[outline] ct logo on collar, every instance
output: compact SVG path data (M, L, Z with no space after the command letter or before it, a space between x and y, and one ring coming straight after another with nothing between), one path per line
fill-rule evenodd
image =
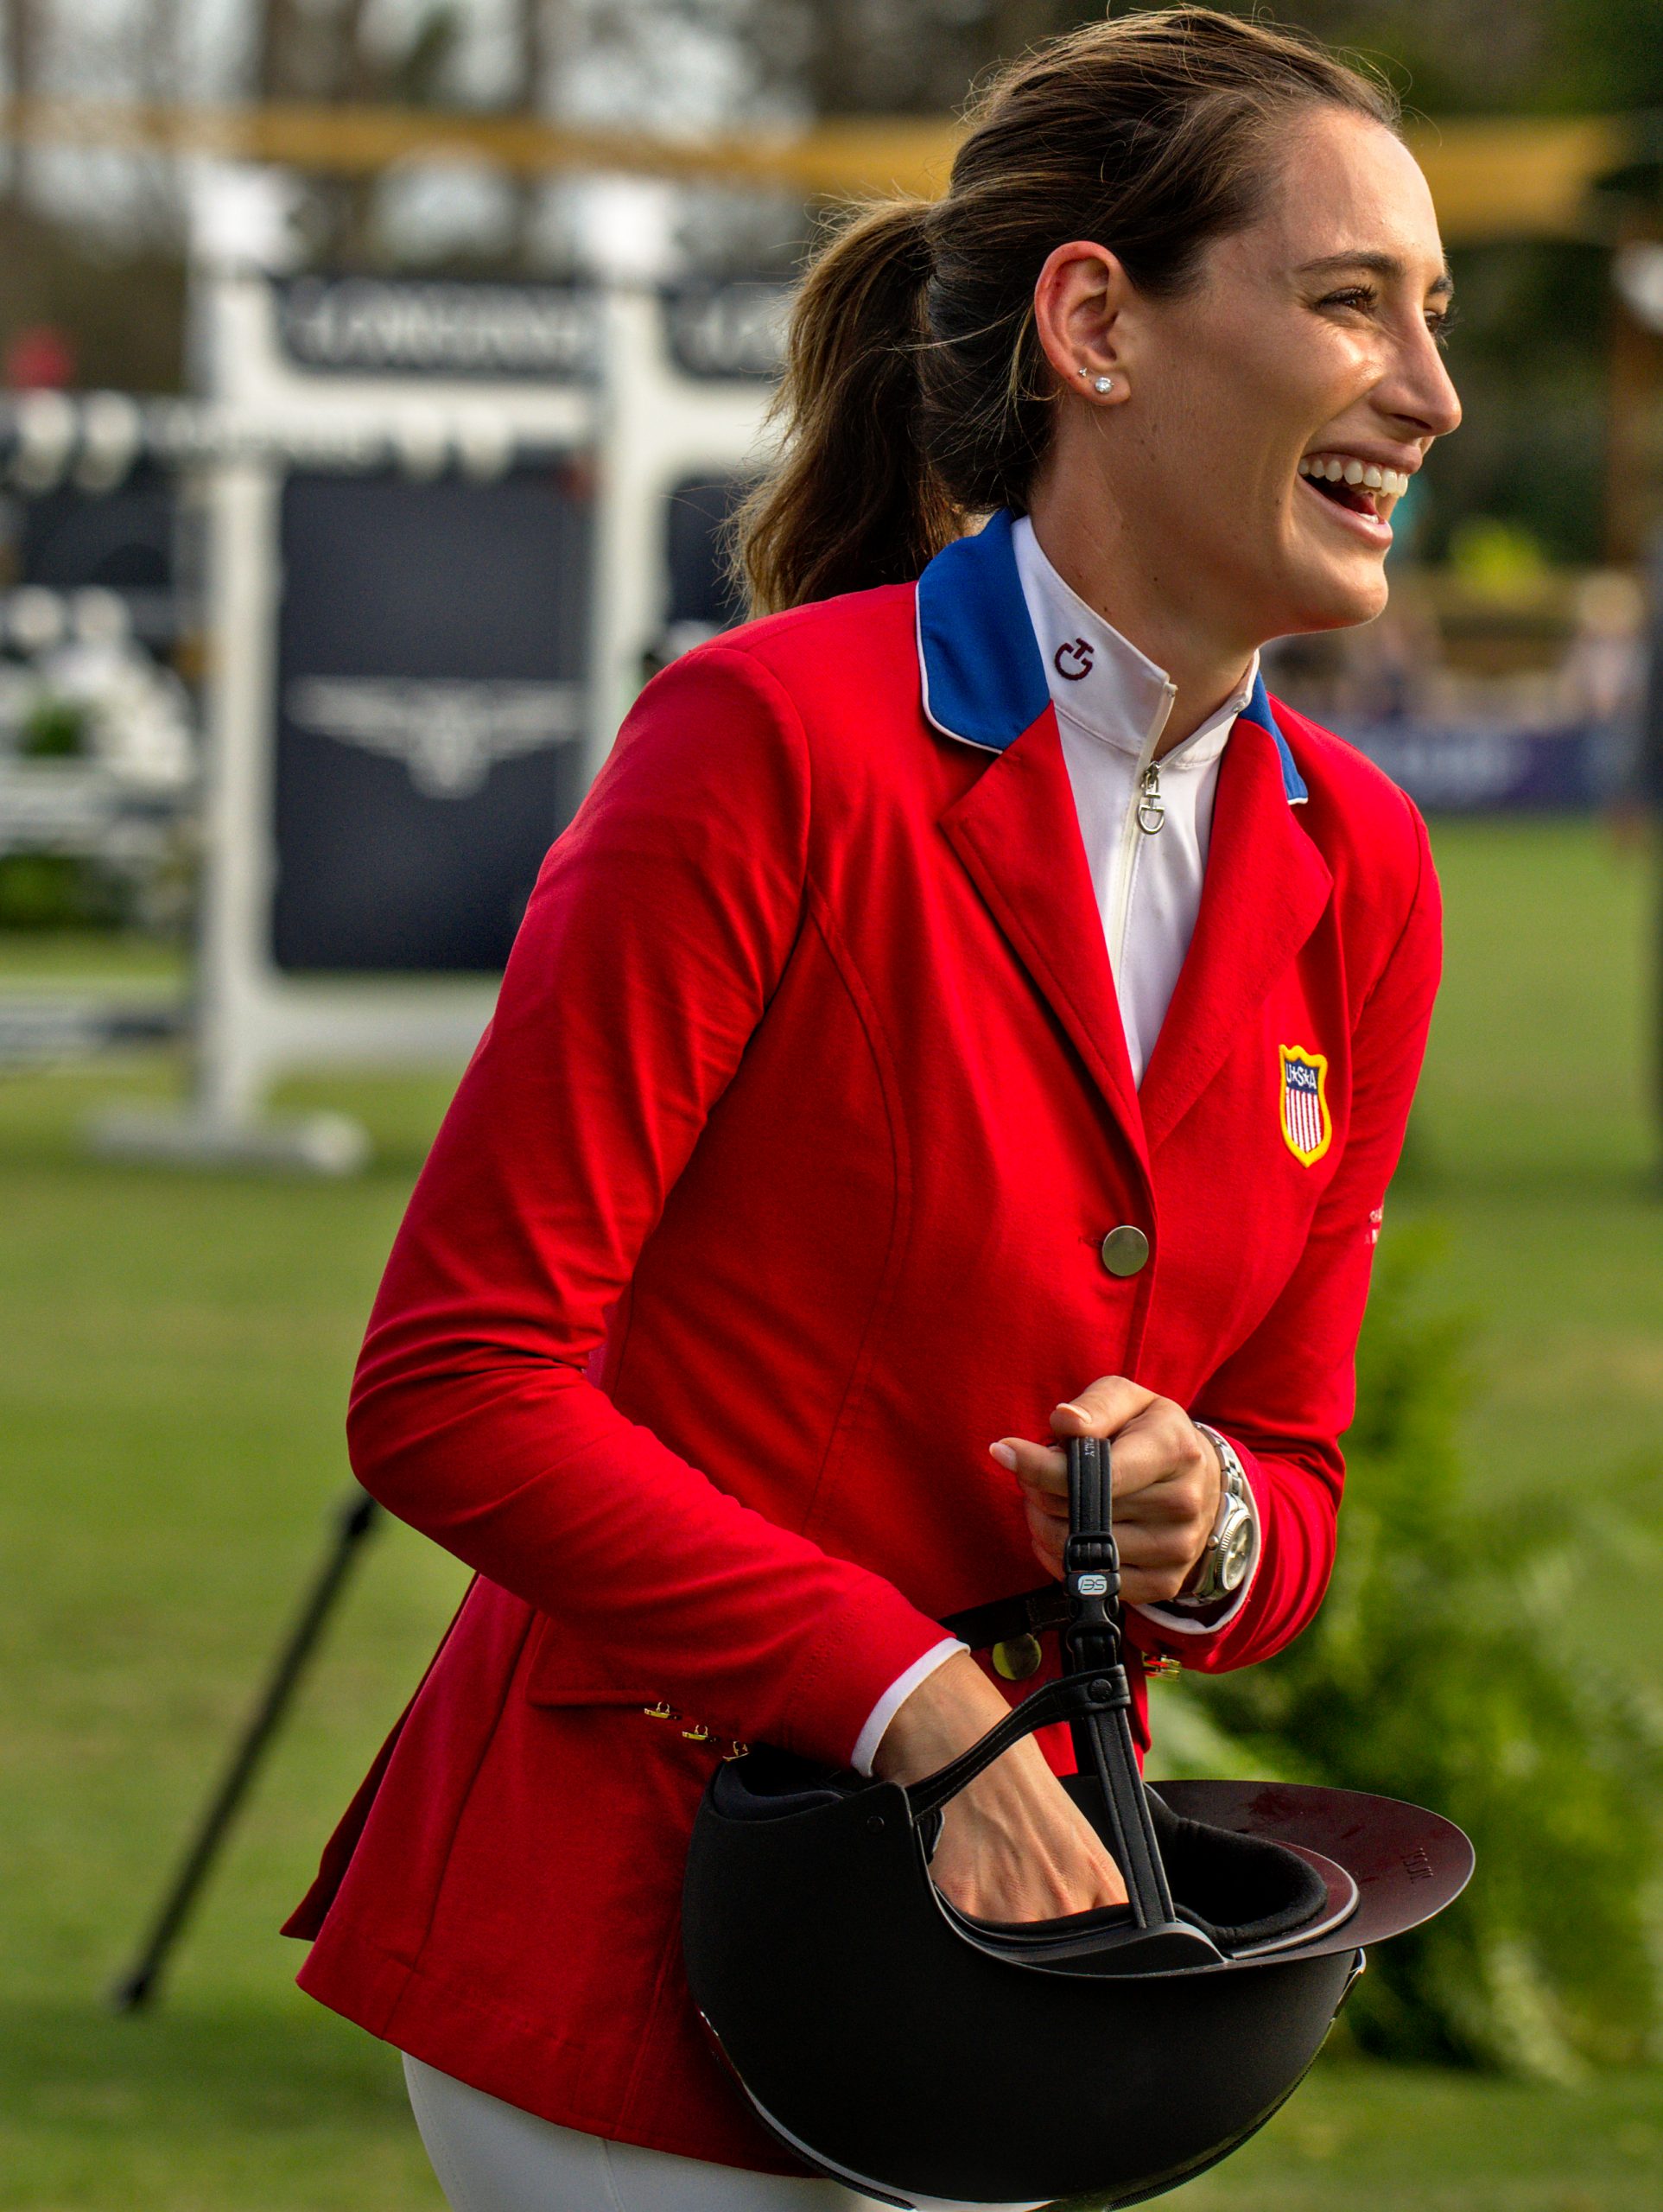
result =
M1053 664L1059 675L1067 680L1078 681L1089 673L1094 658L1094 647L1089 640L1081 638L1059 645L1053 656Z
M1280 1111L1282 1133L1290 1151L1303 1166L1310 1166L1323 1156L1332 1140L1331 1118L1325 1093L1327 1058L1298 1046L1279 1046L1280 1069Z

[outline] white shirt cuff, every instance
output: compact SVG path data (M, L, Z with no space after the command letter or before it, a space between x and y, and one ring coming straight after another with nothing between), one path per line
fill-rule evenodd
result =
M1227 1609L1212 1619L1204 1620L1161 1604L1136 1605L1133 1608L1165 1632L1192 1637L1208 1637L1218 1634L1235 1619L1248 1598L1257 1573L1262 1551L1262 1527L1258 1503L1244 1466L1243 1476L1254 1507L1253 1539L1247 1573Z
M869 1777L873 1770L872 1763L885 1732L901 1704L918 1686L950 1657L970 1648L960 1640L948 1637L929 1649L888 1687L873 1707L856 1741L851 1760L854 1771Z

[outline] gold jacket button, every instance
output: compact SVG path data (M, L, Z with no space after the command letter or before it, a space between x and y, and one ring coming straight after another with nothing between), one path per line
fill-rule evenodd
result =
M1102 1262L1111 1274L1122 1279L1134 1275L1145 1267L1150 1255L1150 1240L1142 1230L1133 1224L1120 1224L1109 1230L1102 1240L1101 1249Z
M1012 1681L1025 1680L1035 1673L1042 1663L1043 1649L1038 1639L1030 1632L997 1642L992 1648L991 1657L994 1669L1004 1679Z

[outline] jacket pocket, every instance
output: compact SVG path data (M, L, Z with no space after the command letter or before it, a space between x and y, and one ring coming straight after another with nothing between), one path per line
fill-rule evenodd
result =
M619 1667L616 1653L599 1650L585 1632L550 1615L537 1614L529 1641L523 1694L532 1706L648 1706L664 1703L657 1686L637 1675L626 1664Z
M743 1741L675 1707L658 1687L633 1674L610 1669L604 1658L589 1646L582 1632L549 1615L538 1615L530 1636L522 1694L532 1707L548 1708L613 1708L625 1717L633 1711L644 1722L661 1723L661 1729L649 1732L650 1739L661 1750L690 1745L724 1759L742 1755L749 1746Z

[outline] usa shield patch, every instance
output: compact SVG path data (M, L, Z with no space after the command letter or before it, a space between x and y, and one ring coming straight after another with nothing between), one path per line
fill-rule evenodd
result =
M1324 1086L1328 1066L1325 1056L1286 1045L1279 1047L1281 1074L1281 1123L1285 1141L1296 1159L1309 1167L1324 1154L1331 1141L1332 1126Z

